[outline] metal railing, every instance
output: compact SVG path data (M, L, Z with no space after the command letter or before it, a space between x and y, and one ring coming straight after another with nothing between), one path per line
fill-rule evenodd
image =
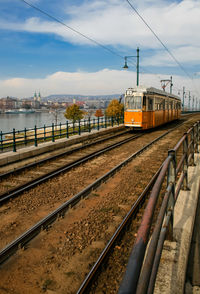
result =
M198 153L199 134L200 124L198 121L193 127L188 130L174 148L168 152L168 156L164 162L158 177L153 187L146 207L143 216L142 221L137 233L135 244L131 253L124 277L119 290L118 294L127 294L131 293L142 294L146 293L150 294L153 293L164 242L166 238L172 241L173 237L173 226L174 206L178 197L180 190L188 190L188 165L194 165L194 153ZM154 216L157 207L158 199L161 203L158 215L155 221Z
M65 124L54 124L53 122L51 126L36 127L29 129L25 128L22 130L17 130L14 128L12 132L4 132L0 131L0 152L12 151L16 153L17 149L32 145L36 147L41 143L49 141L56 142L54 141L60 138L69 138L69 137L77 134L80 135L84 132L90 132L95 129L99 131L99 130L103 128L112 127L116 125L122 124L124 120L123 117L99 117L95 119L80 120L75 122L68 122L67 120Z

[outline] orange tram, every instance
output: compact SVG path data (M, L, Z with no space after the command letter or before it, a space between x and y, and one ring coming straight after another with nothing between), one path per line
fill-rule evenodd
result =
M124 123L126 127L132 127L135 129L147 129L155 127L180 118L181 110L181 99L177 96L158 89L151 87L147 88L140 86L135 87L137 88L130 88L126 91L124 99Z

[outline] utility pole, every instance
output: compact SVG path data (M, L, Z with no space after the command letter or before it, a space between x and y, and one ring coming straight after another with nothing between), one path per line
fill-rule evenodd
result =
M173 85L172 80L172 75L170 78L171 82L170 83L170 94L172 94L172 89Z
M185 87L183 87L183 112L184 110L184 106L185 94Z
M128 69L129 68L127 64L127 59L130 58L137 57L137 61L136 68L137 76L136 85L139 86L139 48L137 48L137 56L126 56L124 57L125 61L125 63L123 67L124 69Z
M190 95L190 90L189 93L189 112L191 110L190 107L191 96Z
M192 110L193 112L194 110L194 95L193 97Z
M137 73L137 86L139 86L139 49L137 46L137 67L136 65Z
M196 112L197 110L197 96L196 98Z
M170 79L166 79L159 81L161 82L161 86L163 89L164 92L166 87L170 82L170 94L172 94L172 89L173 85L172 81L172 77L171 75Z

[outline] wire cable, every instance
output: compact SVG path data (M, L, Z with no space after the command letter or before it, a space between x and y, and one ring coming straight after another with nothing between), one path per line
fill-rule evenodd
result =
M64 26L70 30L76 33L84 38L85 38L91 42L92 42L97 45L115 55L116 56L124 59L124 56L121 55L117 53L116 52L97 41L91 38L68 25L61 21L57 18L53 16L41 9L30 3L25 0L21 0L19 1L23 2L30 7L41 13L55 21ZM143 67L143 72L141 71L140 73L148 72L153 74L156 75L156 74L144 69ZM136 67L136 64L133 60L128 62L131 64L131 62L133 66L133 63ZM141 69L142 69L141 65L140 68Z
M51 15L43 10L28 2L24 0L18 0L22 2L23 2L27 5L43 14L48 17L55 21L64 26L70 30L83 37L84 38L97 45L104 49L117 56L124 59L125 58L111 49L103 45L99 42L91 38L68 25L63 22L57 18Z
M130 6L135 12L148 28L156 38L161 44L164 48L169 54L178 65L190 79L192 79L191 77L181 64L172 53L161 40L153 30L144 19L139 13L136 9L130 2L129 0L126 0L127 2Z

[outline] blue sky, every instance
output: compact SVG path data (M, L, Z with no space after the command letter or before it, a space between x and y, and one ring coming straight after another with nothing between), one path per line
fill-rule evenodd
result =
M200 0L175 1L155 0L130 0L130 2L142 16L186 71L187 76L165 50L154 36L132 9L126 0L25 0L63 22L74 29L112 50L114 54L93 43L65 27L19 0L0 0L0 38L1 42L0 51L0 97L9 95L21 98L32 96L35 91L41 91L43 96L51 94L104 94L123 93L127 87L135 86L136 77L135 68L136 58L128 59L130 67L127 72L122 69L124 55L136 55L136 48L140 47L140 83L149 86L154 86L160 88L160 80L173 76L175 95L183 86L197 97L200 92L199 80L200 76L200 36L199 32L200 26Z

